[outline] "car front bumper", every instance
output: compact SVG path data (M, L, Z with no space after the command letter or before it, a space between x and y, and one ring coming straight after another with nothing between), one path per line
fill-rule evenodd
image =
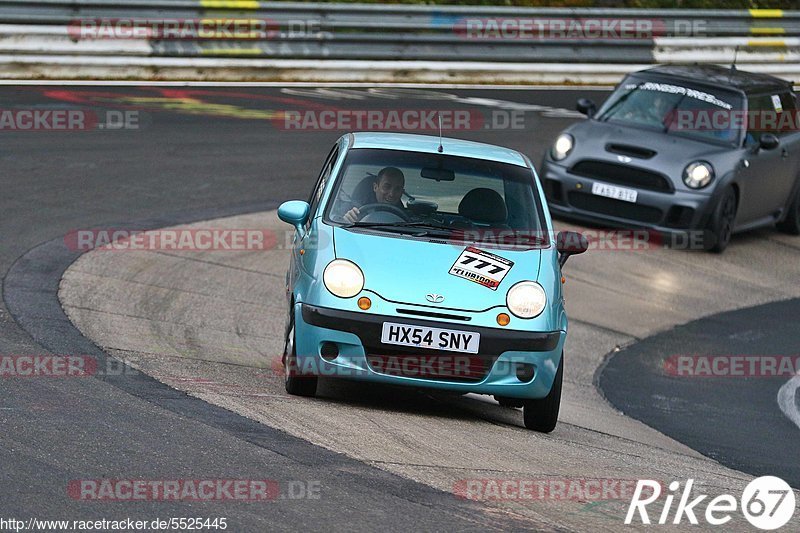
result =
M551 389L561 356L566 335L566 331L532 332L473 326L464 324L333 309L298 303L294 308L297 361L298 370L302 373L439 389L520 398L543 398ZM442 328L481 333L478 355L385 344L380 343L383 322ZM333 358L330 351L332 344L336 347ZM521 370L523 379L517 376Z
M542 166L541 175L550 210L553 215L582 222L607 225L612 228L647 229L667 235L682 236L705 229L714 205L712 194L706 192L702 193L683 191L661 192L620 185L598 179L571 174L567 168L545 159ZM594 182L637 190L637 199L635 203L598 196L591 193Z

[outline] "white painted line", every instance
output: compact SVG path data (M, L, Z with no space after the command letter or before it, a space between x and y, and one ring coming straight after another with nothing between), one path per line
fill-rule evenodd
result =
M655 46L668 47L676 47L693 48L694 50L701 51L710 47L724 47L732 49L736 46L749 47L763 45L773 45L779 42L788 47L795 46L800 46L800 38L792 37L784 37L781 35L757 37L750 36L744 37L729 37L707 38L699 39L692 37L658 37L654 38Z
M777 398L778 403L781 410L792 422L800 428L800 411L797 406L796 395L799 388L800 390L800 375L797 375L781 387L778 393Z
M55 55L0 55L0 63L20 63L24 64L48 62L57 65L73 65L109 67L116 66L198 67L211 68L270 68L344 71L353 70L420 70L438 74L449 71L520 73L546 73L563 74L567 73L610 74L626 73L652 66L647 64L597 64L573 63L566 66L560 63L504 63L480 61L377 60L328 60L249 58L185 57L106 57Z
M463 395L464 398L468 398L478 402L490 404L495 405L499 405L499 402L496 401L493 396L486 395L482 394L472 393L467 393Z

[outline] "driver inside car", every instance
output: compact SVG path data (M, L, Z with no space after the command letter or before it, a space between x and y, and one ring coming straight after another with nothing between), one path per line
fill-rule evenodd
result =
M391 204L399 208L404 208L401 200L404 190L405 178L401 170L395 167L386 167L380 170L375 180L372 184L372 191L374 198L369 198L360 205L379 203ZM359 207L353 207L343 215L343 219L350 223L355 223L360 219L361 215Z

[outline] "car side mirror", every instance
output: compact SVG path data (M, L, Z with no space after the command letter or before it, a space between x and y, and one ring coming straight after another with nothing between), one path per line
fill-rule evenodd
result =
M772 150L778 147L780 143L778 137L773 134L769 133L765 133L760 136L759 145L760 149L765 150Z
M571 231L562 231L557 234L556 241L556 247L559 254L559 264L562 268L570 256L584 253L588 250L589 244L587 238L580 233Z
M310 206L307 202L298 200L293 200L282 203L278 209L278 216L281 220L294 226L299 232L303 232L303 227L308 220Z
M590 118L595 114L597 109L595 103L591 100L586 98L582 98L578 100L577 99L576 110Z

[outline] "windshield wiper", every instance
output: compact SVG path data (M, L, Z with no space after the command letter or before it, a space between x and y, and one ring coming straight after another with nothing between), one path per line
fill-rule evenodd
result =
M418 229L423 231L412 233L416 236L425 236L429 235L438 236L446 236L455 242L480 242L480 238L476 239L472 238L470 232L475 230L448 227L421 221L410 222L385 223L381 222L359 222L343 225L344 228L379 228L401 232L406 229ZM513 242L496 243L491 232L496 231L504 232L508 231L495 228L484 229L487 233L486 238L488 243L516 246L538 246L548 244L548 239L543 237L525 232L514 231L509 237L513 238Z
M414 222L408 221L410 222L356 222L343 225L344 228L359 227L387 227L410 228L417 228L436 229L449 230L449 228L425 222L419 221Z
M544 245L549 243L549 240L547 238L535 235L524 233L514 232L513 236L517 239L516 245Z
M606 122L613 116L612 113L616 111L619 106L623 103L635 92L645 83L643 82L638 84L635 88L633 88L627 93L621 96L614 102L610 105L608 109L604 111L602 115L597 115L595 120Z
M424 236L433 232L440 234L451 234L453 229L442 226L420 221L416 222L394 222L390 223L382 222L357 222L343 225L344 228L376 228L399 232L403 232L406 230L414 230L418 229L422 231L411 231L407 233L412 233L416 236Z
M682 95L675 104L670 110L666 112L662 118L662 132L665 133L669 132L670 126L672 125L672 121L668 121L668 119L672 119L671 114L676 111L686 98L686 95Z

